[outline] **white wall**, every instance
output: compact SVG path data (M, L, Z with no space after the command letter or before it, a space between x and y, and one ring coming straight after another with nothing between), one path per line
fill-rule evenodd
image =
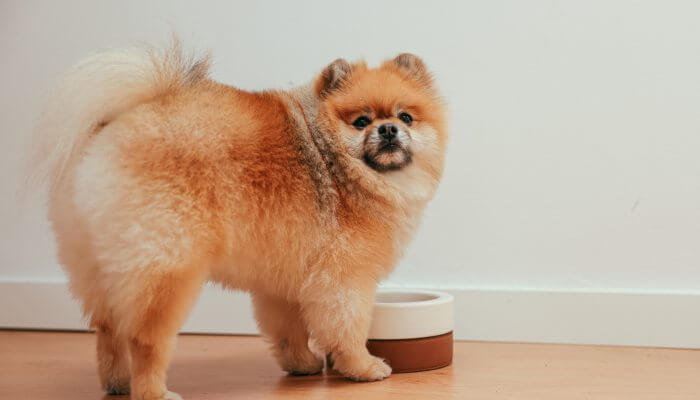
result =
M434 72L451 109L451 136L445 180L409 253L390 281L397 285L571 291L700 293L700 3L689 1L453 1L260 2L81 1L63 2L16 1L0 2L0 127L0 174L3 194L0 200L0 280L41 280L62 279L41 207L33 201L19 214L13 193L17 187L22 147L45 92L60 72L91 50L138 41L163 41L175 29L190 47L214 52L213 77L247 89L285 88L308 80L334 57L365 58L372 64L406 50L421 55Z

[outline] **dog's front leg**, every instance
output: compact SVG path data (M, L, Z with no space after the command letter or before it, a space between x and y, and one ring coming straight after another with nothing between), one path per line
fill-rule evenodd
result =
M332 354L335 369L346 377L358 381L374 381L383 379L391 375L391 368L381 359L371 355L366 348L366 343L370 324L376 286L375 281L371 282L333 279L322 277L313 283L304 294L301 304L302 313L312 337L323 351Z
M308 331L299 310L299 304L282 298L259 294L252 294L255 315L261 332L270 343L274 354L281 368L293 375L306 375L319 373L323 371L324 360L313 354L308 346L309 338Z

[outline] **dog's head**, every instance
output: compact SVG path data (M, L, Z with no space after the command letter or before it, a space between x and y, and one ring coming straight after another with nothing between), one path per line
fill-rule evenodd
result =
M376 68L369 68L363 63L351 64L341 58L328 65L316 80L315 89L321 101L321 113L322 123L339 134L348 154L363 161L368 167L380 174L391 176L420 172L427 174L437 182L441 174L447 135L445 126L443 106L435 88L430 74L421 59L411 54L402 54Z

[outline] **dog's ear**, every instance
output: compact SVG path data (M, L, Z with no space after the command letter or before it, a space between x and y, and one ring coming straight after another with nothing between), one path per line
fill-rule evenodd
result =
M402 53L397 56L391 61L394 65L407 72L412 77L429 88L432 87L432 77L425 64L420 57L410 53Z
M353 66L344 59L339 58L334 61L324 69L318 78L315 85L317 94L322 98L326 97L334 91L340 88L345 80L353 70Z

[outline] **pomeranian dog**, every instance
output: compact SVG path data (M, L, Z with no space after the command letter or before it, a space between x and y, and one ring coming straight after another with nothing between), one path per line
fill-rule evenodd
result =
M444 108L430 74L419 57L404 53L374 68L337 59L307 85L290 90L245 91L208 79L208 59L189 59L177 45L165 50L149 49L112 50L91 56L75 66L56 91L40 126L38 151L49 188L49 217L56 235L59 259L70 277L70 287L96 332L99 376L107 394L131 394L133 400L180 398L166 389L166 372L177 333L206 281L251 293L260 330L267 339L281 368L292 374L316 374L324 368L324 357L309 349L309 339L333 360L333 369L356 381L379 381L392 373L388 364L367 352L366 343L377 283L391 271L417 226L424 206L433 196L441 177L447 138Z

